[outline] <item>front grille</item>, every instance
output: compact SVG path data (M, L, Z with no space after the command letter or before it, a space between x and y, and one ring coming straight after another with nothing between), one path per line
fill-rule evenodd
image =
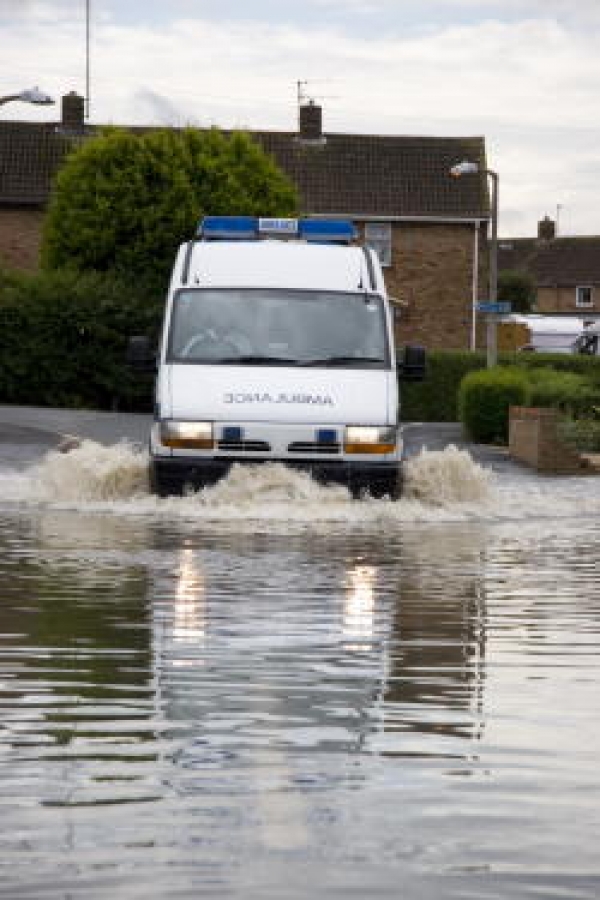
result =
M219 440L217 449L230 452L271 452L271 447L268 442L259 440L240 440L236 441L228 440Z
M334 454L340 452L340 444L336 442L327 443L323 443L300 441L289 443L287 450L291 453L295 452L299 453L316 454Z

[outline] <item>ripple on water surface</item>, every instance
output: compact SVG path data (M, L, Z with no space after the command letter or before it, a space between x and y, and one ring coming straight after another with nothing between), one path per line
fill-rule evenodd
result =
M35 469L4 479L0 520L0 897L232 897L241 898L358 897L596 898L600 889L598 797L599 793L600 507L594 479L535 479L519 472L491 476L458 449L421 454L408 465L406 500L352 502L342 488L321 488L304 476L276 467L234 470L226 481L198 495L158 501L147 493L147 458L126 445L107 449L88 442L72 453L50 455Z

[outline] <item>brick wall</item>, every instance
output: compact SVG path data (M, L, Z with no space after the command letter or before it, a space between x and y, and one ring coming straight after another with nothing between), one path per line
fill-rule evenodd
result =
M418 343L430 349L470 349L474 236L473 224L455 225L399 223L392 227L392 266L384 269L388 293L408 304L403 310L397 330L397 344ZM485 252L485 242L480 240L480 296L486 295L482 262ZM478 329L478 347L483 348L485 342L482 322Z
M554 313L569 313L583 316L587 313L600 313L600 286L596 286L592 295L593 305L584 307L576 305L576 288L572 287L541 287L537 289L536 302L537 312L549 314ZM585 286L589 283L581 281L581 286Z
M0 212L0 265L9 268L27 271L36 271L39 266L39 255L43 212L38 209L21 208L13 209L2 208Z
M511 407L509 423L509 453L515 459L531 466L544 473L551 474L563 474L580 473L586 467L585 462L577 452L560 441L557 428L558 420L558 412L554 409L526 407Z

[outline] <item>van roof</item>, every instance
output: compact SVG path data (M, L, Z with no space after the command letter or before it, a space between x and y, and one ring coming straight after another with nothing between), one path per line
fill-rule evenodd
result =
M372 255L368 258L363 247L310 244L292 241L264 240L260 241L198 241L180 246L174 269L172 286L176 288L186 284L191 287L247 287L282 288L308 290L313 289L352 292L363 290L382 293L384 289L379 264L369 266Z

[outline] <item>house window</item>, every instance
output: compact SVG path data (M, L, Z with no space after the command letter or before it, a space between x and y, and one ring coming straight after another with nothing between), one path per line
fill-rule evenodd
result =
M382 266L390 267L392 263L392 230L391 223L381 222L369 222L365 224L365 243L377 253Z
M590 307L594 305L593 300L593 288L589 286L578 286L576 289L576 307Z

